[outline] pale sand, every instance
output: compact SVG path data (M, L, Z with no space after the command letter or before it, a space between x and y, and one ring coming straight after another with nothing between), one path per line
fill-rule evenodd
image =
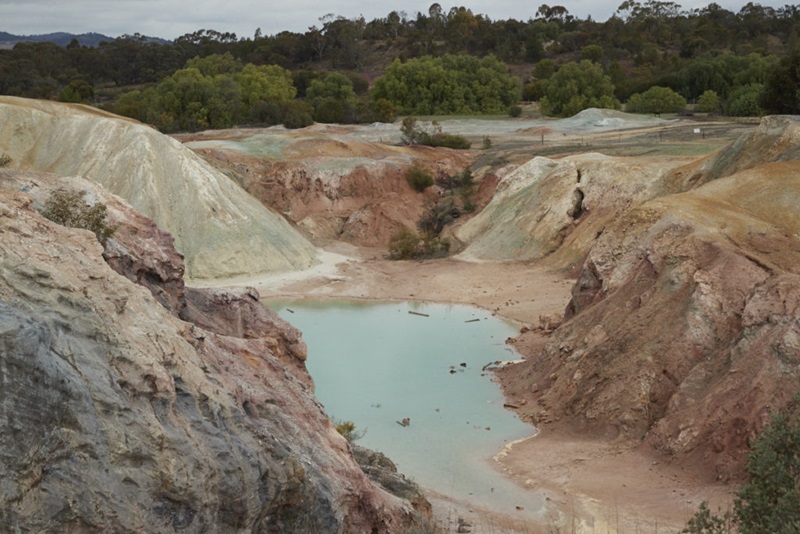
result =
M630 445L612 443L547 430L498 452L495 465L524 488L546 492L554 506L543 522L538 523L519 517L495 514L475 504L455 502L444 495L429 495L442 531L457 532L459 518L470 523L469 531L474 533L521 532L639 532L644 533L679 532L703 500L708 500L715 511L718 506L729 507L735 487L722 485L713 485L690 473L671 467L664 460ZM317 265L303 272L215 281L204 285L252 285L266 298L327 298L389 300L413 300L476 305L523 326L537 327L540 316L563 314L574 282L561 273L548 271L534 263L511 262L495 263L471 263L454 259L415 261L388 261L381 250L362 249L339 243L327 247L321 254ZM518 343L515 347L524 356L533 349Z

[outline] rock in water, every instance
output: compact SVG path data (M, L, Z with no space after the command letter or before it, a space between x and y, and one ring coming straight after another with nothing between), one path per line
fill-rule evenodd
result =
M155 221L159 227L174 235L176 248L185 256L187 276L191 278L221 278L254 273L298 270L309 267L315 260L316 248L281 217L266 208L232 181L175 140L145 125L89 107L1 96L0 101L0 145L12 159L10 168L44 171L66 176L81 176L97 182Z
M62 227L38 215L34 196L8 188L13 170L0 175L0 532L401 532L424 519L425 507L395 497L373 485L355 462L349 445L336 431L313 394L311 380L304 367L304 346L298 332L265 309L249 291L187 295L174 276L181 271L180 260L163 234L151 233L152 227L125 216L131 209L106 196L115 224L140 224L134 229L119 230L106 245L125 261L112 262L124 275L112 270L102 257L103 249L91 232ZM15 183L40 194L54 177L28 173ZM132 282L137 278L150 280L148 289ZM181 312L196 325L176 317Z

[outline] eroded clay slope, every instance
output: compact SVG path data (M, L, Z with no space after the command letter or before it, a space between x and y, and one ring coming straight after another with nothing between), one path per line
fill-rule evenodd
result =
M180 281L182 258L171 246L171 237L112 195L82 179L3 170L0 175L0 531L17 532L405 532L421 518L411 504L374 487L355 462L348 444L336 431L313 394L313 385L304 365L305 347L297 331L260 304L255 290L186 290ZM34 208L56 186L87 190L87 200L107 202L111 222L119 227L104 251L114 270L103 259L104 250L89 231L64 228L41 217Z
M468 244L460 256L466 259L491 260L531 260L550 256L549 261L557 267L567 267L581 261L605 227L627 210L647 200L664 194L670 170L688 162L681 158L634 158L612 157L594 153L588 153L555 160L539 156L513 170L500 181L494 196L486 208L460 228L456 234L458 239Z
M179 143L147 126L87 107L0 96L0 149L12 157L11 168L44 171L66 176L82 176L99 183L151 218L161 227L174 235L176 248L185 255L187 275L192 278L214 278L269 271L289 271L308 267L315 261L315 248L280 216L268 210L229 179Z
M513 369L516 395L535 399L526 410L540 424L555 423L615 438L641 440L683 462L694 463L700 471L724 479L740 474L749 439L763 426L770 414L784 406L800 389L800 220L800 162L796 157L800 119L770 117L746 139L737 143L739 154L732 158L730 148L699 164L702 169L728 168L729 176L719 177L694 190L655 199L634 208L604 230L584 264L567 311L567 321L553 333L541 353Z
M427 169L435 176L446 176L459 173L467 167L474 156L463 151L422 147L398 146L371 139L369 127L315 125L298 131L288 131L279 127L257 130L221 131L179 136L186 144L232 176L251 194L304 229L313 238L320 241L335 239L365 246L386 246L391 235L404 227L415 228L420 217L439 196L434 187L422 194L413 190L405 178L406 170L415 163ZM400 131L397 126L392 128L393 137L386 140L395 143ZM360 139L362 132L368 139Z

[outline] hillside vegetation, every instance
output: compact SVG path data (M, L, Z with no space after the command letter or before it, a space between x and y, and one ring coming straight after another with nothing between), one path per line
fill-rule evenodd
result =
M164 131L191 130L247 123L285 124L294 127L320 122L368 122L392 120L395 113L498 113L518 99L533 101L546 97L545 111L564 117L591 106L615 107L655 87L665 88L704 111L738 116L800 112L798 84L800 9L794 4L775 9L750 2L734 13L713 3L703 8L687 10L672 2L628 0L605 22L576 18L562 6L541 5L534 15L520 8L520 19L494 20L460 6L445 12L439 3L413 16L396 11L371 21L327 15L305 33L282 32L266 36L257 29L251 38L204 28L165 44L140 35L124 36L91 48L74 41L64 48L50 42L20 42L10 50L0 50L0 94L90 103L154 124ZM326 80L331 70L342 74L332 91L306 93L318 80ZM482 66L474 77L463 77L455 63L474 61L461 55L479 58ZM577 82L583 94L556 94L566 78ZM598 75L581 83L580 61L593 63ZM644 112L659 112L659 104L642 108L639 96L636 107ZM197 60L207 60L224 68L204 69ZM281 90L281 79L292 80L293 91ZM470 96L471 86L495 94ZM447 66L436 62L453 55Z

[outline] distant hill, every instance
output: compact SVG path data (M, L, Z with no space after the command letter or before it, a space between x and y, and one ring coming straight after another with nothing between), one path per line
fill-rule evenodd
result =
M61 46L67 46L74 38L83 46L97 47L100 43L113 41L117 38L107 36L99 33L93 33L74 34L63 32L59 32L37 35L16 35L0 31L0 48L12 48L17 42L51 42ZM138 34L133 37L143 39L149 42L158 42L162 44L166 44L171 42L160 38L140 36Z

